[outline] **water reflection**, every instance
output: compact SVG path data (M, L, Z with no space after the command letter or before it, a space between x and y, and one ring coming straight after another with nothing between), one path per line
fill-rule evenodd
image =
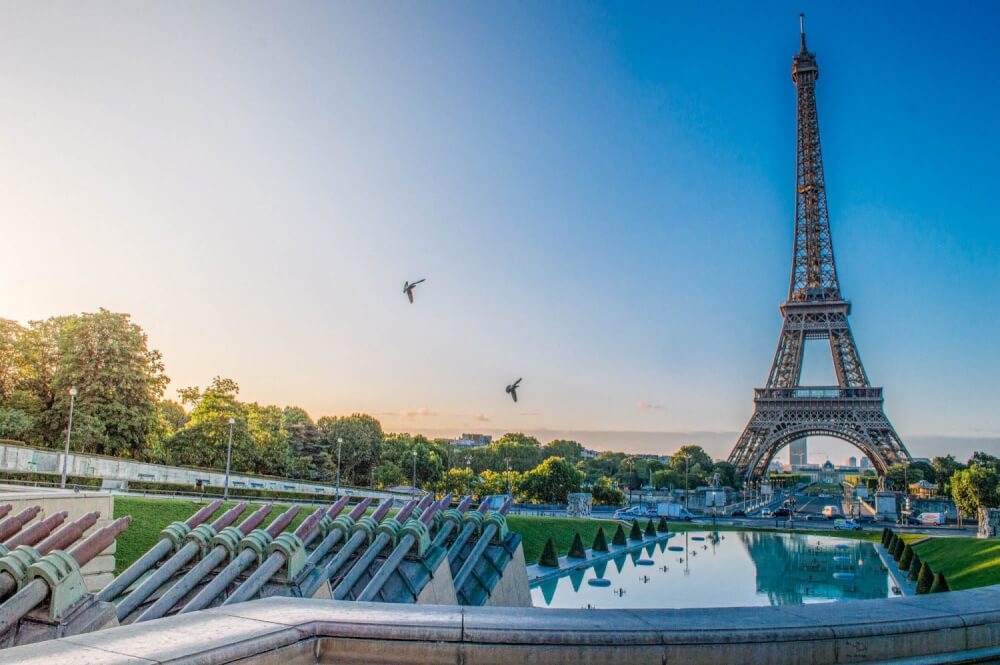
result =
M668 541L650 545L612 559L613 567L606 563L546 582L532 589L534 605L544 607L594 607L603 608L696 607L798 604L846 599L884 598L891 595L889 578L871 544L859 541L829 537L753 532L688 532L677 534ZM589 583L597 579L606 579L611 585L600 587Z

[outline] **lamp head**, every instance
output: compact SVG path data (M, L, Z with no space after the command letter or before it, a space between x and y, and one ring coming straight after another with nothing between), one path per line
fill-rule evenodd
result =
M73 386L69 388L68 393L71 397L75 397L78 393L78 389L74 386Z
M234 425L236 421L237 420L233 417L230 417L228 420L229 425Z

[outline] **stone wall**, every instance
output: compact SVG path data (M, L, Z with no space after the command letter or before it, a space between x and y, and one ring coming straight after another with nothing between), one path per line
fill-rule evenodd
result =
M86 491L76 492L71 490L26 488L20 486L0 485L0 504L13 504L11 515L31 506L38 505L42 508L35 520L39 521L56 512L66 511L70 514L62 524L65 525L90 512L99 511L101 515L95 526L84 533L84 538L113 520L113 498L110 493L98 491ZM115 565L115 552L116 544L113 544L81 569L89 591L96 591L111 581ZM34 521L25 525L27 529Z
M70 452L67 468L69 475L100 478L120 484L129 480L194 485L199 479L204 483L220 487L224 485L225 471L218 471L169 466L140 462L128 459L75 453ZM0 470L54 474L61 474L63 455L62 451L0 443ZM270 477L239 474L230 474L231 491L237 493L240 488L312 493L321 496L334 496L334 488L327 485ZM384 498L397 495L387 492L354 488L342 488L343 492L351 495Z

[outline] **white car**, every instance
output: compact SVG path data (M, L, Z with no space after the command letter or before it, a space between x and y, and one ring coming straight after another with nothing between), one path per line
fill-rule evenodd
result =
M836 530L860 530L862 529L861 525L854 521L850 519L835 519L833 528Z

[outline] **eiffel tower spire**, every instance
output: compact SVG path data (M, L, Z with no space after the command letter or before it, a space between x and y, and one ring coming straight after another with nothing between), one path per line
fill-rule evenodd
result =
M750 479L762 475L776 452L795 439L811 435L828 435L842 438L863 450L881 474L894 462L910 460L910 455L883 412L882 389L872 387L861 361L848 320L852 305L842 297L835 262L827 205L815 88L819 73L815 55L807 50L803 15L800 15L800 50L793 58L791 75L797 92L796 186L793 257L788 299L781 307L783 325L766 387L755 391L755 412L728 459ZM804 347L806 339L825 339L829 342L838 386L806 388L800 386Z

